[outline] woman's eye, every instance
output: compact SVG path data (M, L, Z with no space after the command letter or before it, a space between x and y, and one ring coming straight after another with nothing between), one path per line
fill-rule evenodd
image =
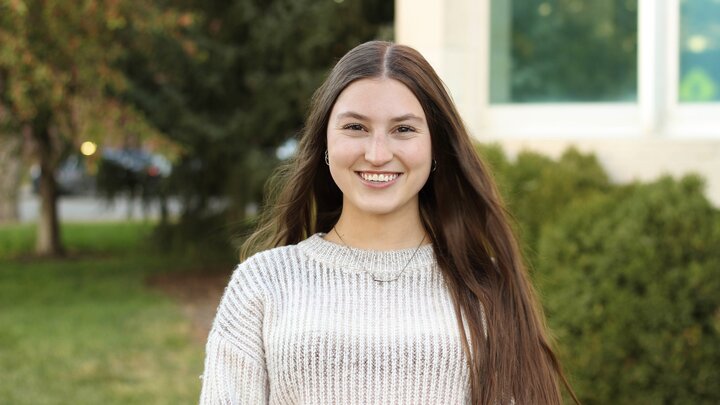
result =
M415 132L415 128L408 126L399 126L397 130L402 133L405 132Z
M363 130L363 127L359 124L349 124L342 127L344 129L350 130L359 131Z

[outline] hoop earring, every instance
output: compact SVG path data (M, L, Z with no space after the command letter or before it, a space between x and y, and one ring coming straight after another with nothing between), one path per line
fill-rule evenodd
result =
M330 163L329 161L329 157L328 150L326 150L324 154L324 160L327 166L328 164L328 167Z
M431 172L435 172L437 168L437 162L434 158L432 161L432 163Z

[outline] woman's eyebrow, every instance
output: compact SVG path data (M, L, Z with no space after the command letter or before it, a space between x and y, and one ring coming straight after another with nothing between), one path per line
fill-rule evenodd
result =
M391 119L392 122L413 121L417 121L421 123L425 122L422 118L414 114L410 113L397 117Z
M414 121L417 121L424 124L424 120L420 117L411 113L409 113L396 117L390 119L391 122ZM366 121L370 119L366 116L361 114L353 111L347 111L337 115L338 120L345 118L353 118Z

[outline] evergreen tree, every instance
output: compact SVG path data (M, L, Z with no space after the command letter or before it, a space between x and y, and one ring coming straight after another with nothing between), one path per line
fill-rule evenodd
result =
M246 207L261 201L263 184L279 160L276 153L279 146L296 136L301 128L309 99L335 61L353 46L368 40L389 37L393 13L393 2L336 0L206 1L189 1L183 5L195 18L187 24L184 34L189 38L186 42L160 32L146 47L125 60L124 68L132 82L126 97L144 111L157 128L179 144L183 152L173 172L170 189L181 197L183 212L180 225L194 223L208 216L212 197L222 197L231 203L220 218L223 225L244 221ZM190 236L197 237L197 230L192 228Z

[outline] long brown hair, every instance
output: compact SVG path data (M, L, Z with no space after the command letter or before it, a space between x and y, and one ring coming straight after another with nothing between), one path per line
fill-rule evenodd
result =
M352 49L337 63L311 100L311 106L295 157L278 171L271 184L269 202L256 231L245 243L242 250L243 257L257 250L298 243L316 232L329 232L341 215L342 193L335 184L324 161L327 140L326 133L331 110L339 95L351 83L359 79L385 77L397 80L409 88L422 105L430 130L433 154L437 167L419 194L421 220L431 239L436 258L454 302L463 347L469 362L472 404L556 404L562 403L559 382L563 382L577 404L576 399L549 344L543 315L528 277L519 247L501 198L488 170L476 153L467 131L443 83L427 61L412 48L387 42L371 41ZM469 332L466 336L463 318Z

